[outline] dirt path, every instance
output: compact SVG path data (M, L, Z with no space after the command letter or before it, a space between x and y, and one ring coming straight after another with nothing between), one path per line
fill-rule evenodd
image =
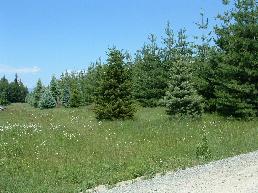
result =
M258 193L258 151L241 155L231 158L210 163L206 165L195 167L168 173L162 176L158 175L152 179L144 180L128 181L120 183L115 188L107 190L104 186L100 186L90 192L103 193Z

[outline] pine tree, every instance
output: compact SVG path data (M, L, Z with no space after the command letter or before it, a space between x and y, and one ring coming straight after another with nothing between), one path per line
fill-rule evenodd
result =
M96 89L99 87L101 75L103 67L101 63L101 60L99 60L92 64L91 64L87 71L83 76L81 80L81 83L84 103L87 105L93 103L96 95Z
M191 70L188 62L182 59L181 59L171 66L170 73L169 86L165 96L164 99L167 109L167 114L177 117L199 117L201 116L203 111L202 98L198 94L194 87L194 85L192 81L192 72Z
M257 4L255 0L236 0L234 3L234 8L223 15L217 16L222 20L222 25L215 28L215 31L218 37L216 41L217 46L220 48L219 60L221 61L218 65L217 73L219 77L215 90L215 92L217 99L217 109L219 113L228 116L232 116L240 118L251 118L258 115L258 45L257 41L258 31L258 24L257 26L258 15ZM224 1L224 3L228 3L230 1Z
M95 111L97 119L118 119L133 118L134 112L131 89L131 82L128 71L124 62L124 56L122 52L114 48L109 49L108 56L108 63L102 76L102 80L99 89L98 87L98 92L95 103L96 103Z
M161 51L158 47L156 42L156 38L152 33L149 38L150 42L151 43L144 45L141 51L138 51L135 61L135 65L133 67L133 96L142 106L153 107L160 105L159 100L165 95L165 91L167 87L167 75L168 70L166 65L162 62L161 57Z
M162 57L164 62L167 63L167 67L169 68L171 63L176 61L176 47L175 49L176 41L174 31L173 31L169 22L168 22L166 27L165 30L165 37L163 37L163 43L165 47L163 48L162 53Z
M43 90L43 86L41 81L40 78L37 82L36 88L34 89L33 94L33 105L35 108L39 107L39 103Z
M76 107L74 108L81 106L81 91L79 86L75 81L75 83L71 85L70 92L69 106L72 107Z
M196 88L199 94L203 96L205 104L205 110L209 112L213 112L216 110L215 99L215 82L214 80L216 65L213 61L217 51L214 46L210 46L211 40L212 40L211 36L211 32L208 31L209 23L208 18L204 19L204 14L203 12L199 15L201 15L201 20L199 23L195 23L201 32L201 36L195 38L199 40L199 44L195 44L196 51L194 66L194 80Z
M39 101L38 106L41 109L45 109L54 108L56 106L56 102L54 98L51 93L50 89L49 88L45 88Z

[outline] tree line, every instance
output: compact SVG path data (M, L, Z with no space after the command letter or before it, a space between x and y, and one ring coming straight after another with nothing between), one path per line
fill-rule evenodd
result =
M50 108L58 106L71 107L76 107L93 104L98 119L110 119L129 118L133 117L136 104L147 107L165 106L169 115L174 116L200 117L203 112L217 112L222 115L240 118L252 118L258 116L258 61L257 57L258 49L257 37L258 33L257 18L258 14L256 0L235 0L233 8L217 17L222 22L213 28L214 37L209 30L209 22L202 13L201 20L197 25L202 34L195 43L189 41L186 30L182 29L175 33L169 22L165 28L165 33L162 39L162 44L158 43L155 35L151 34L142 48L138 50L134 57L122 50L111 48L107 51L108 58L106 62L99 60L91 65L87 70L79 72L63 73L58 79L53 76L49 86L44 87L39 79L35 90L27 96L27 102L35 107L44 108ZM230 2L223 0L224 5Z
M25 86L24 85L21 80L18 80L18 76L16 73L14 81L9 83L9 82L4 75L0 80L0 105L7 105L11 103L21 103L25 102L25 99L28 93L28 88Z

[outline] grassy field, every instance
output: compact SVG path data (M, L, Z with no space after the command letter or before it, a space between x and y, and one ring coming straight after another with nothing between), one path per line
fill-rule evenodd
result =
M66 109L62 108L47 110L34 109L25 104L13 104L5 111L0 113L0 192L61 192L77 192L102 184L113 184L119 181L131 179L144 175L148 176L155 173L187 167L251 151L258 149L258 119L249 122L226 119L215 115L207 114L199 121L169 119L163 108L142 108L138 110L134 120L108 122L99 122L94 117L94 113L87 107L76 109ZM196 158L196 148L201 141L203 129L205 130L212 158L205 160Z

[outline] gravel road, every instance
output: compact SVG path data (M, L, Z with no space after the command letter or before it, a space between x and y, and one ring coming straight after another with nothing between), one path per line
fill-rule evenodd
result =
M90 191L96 193L258 193L258 151L256 151L251 153L245 154L230 158L213 162L206 165L198 166L174 172L170 172L164 175L158 175L151 179L145 180L141 179L119 183L116 187L108 190L105 186L100 186Z

